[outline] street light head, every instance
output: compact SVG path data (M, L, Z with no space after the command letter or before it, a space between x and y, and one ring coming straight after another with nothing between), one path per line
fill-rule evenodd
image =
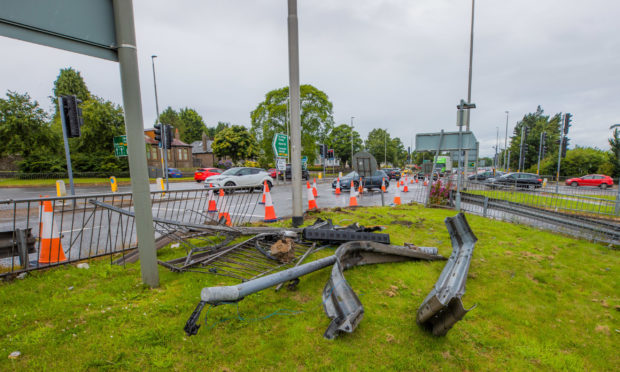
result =
M152 55L151 57L152 59L157 58L157 55Z
M620 127L620 124L614 124L610 126L610 130L617 127Z

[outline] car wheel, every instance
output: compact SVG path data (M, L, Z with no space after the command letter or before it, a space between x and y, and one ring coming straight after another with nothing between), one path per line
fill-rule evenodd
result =
M230 181L226 182L224 186L227 187L232 187L236 186L234 182ZM225 190L225 192L229 194L234 192L234 190Z
M607 189L608 185L604 183L603 182L600 186L600 188L604 190L605 189Z
M576 188L577 187L579 186L577 182L573 182L572 181L571 186Z
M201 180L196 180L197 183L201 183L203 181Z

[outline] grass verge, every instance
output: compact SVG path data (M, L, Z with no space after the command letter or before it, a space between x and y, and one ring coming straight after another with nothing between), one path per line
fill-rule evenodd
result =
M0 284L0 370L375 370L615 370L620 363L617 347L619 334L619 253L603 246L518 225L468 215L469 223L479 239L473 255L464 301L466 307L478 305L444 337L436 338L415 325L416 310L439 276L445 263L406 262L353 268L344 274L366 308L364 318L355 332L328 342L322 336L329 322L322 309L321 292L329 276L329 268L304 276L296 292L268 290L249 296L236 305L204 309L198 336L186 337L182 329L198 301L201 287L237 283L230 278L194 273L175 274L160 267L161 287L151 290L141 285L139 265L111 266L107 260L93 261L89 270L67 266L27 276L24 280ZM319 212L310 217L328 217L340 224L386 225L394 245L409 241L423 246L437 246L446 257L451 252L450 239L442 221L454 211L402 206ZM163 260L179 254L169 247L159 252ZM17 361L6 358L15 349L23 354ZM314 258L333 253L329 250L322 250Z

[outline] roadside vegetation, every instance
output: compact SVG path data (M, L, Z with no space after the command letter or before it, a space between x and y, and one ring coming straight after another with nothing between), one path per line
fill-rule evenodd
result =
M161 287L149 290L141 284L139 263L123 267L110 265L109 258L90 262L90 269L79 269L71 265L29 275L24 279L0 284L0 370L281 370L616 370L620 362L617 349L620 319L620 261L619 252L608 247L527 227L467 215L470 224L479 240L475 248L463 301L466 307L477 306L444 337L438 339L420 328L415 321L417 309L438 278L445 263L410 262L357 267L344 273L365 307L364 318L353 334L345 334L330 342L321 336L330 322L322 310L321 293L331 270L325 269L303 277L296 292L268 290L249 296L237 304L204 309L197 336L187 337L182 328L198 302L202 286L236 284L231 278L189 272L180 274L160 268ZM409 242L422 246L435 246L447 257L452 249L443 220L455 212L409 205L394 208L382 207L313 212L306 221L311 224L316 217L331 218L339 224L385 225L394 245ZM167 246L158 253L162 260L183 254ZM314 254L313 259L331 254L333 250L326 249ZM13 350L22 352L18 359L7 358Z
M0 188L5 187L36 187L55 186L57 179L29 179L7 178L4 179L0 178ZM109 186L110 184L109 178L74 178L74 184L77 186ZM181 182L194 181L194 177L184 177L180 178L170 178L168 182ZM123 178L117 178L117 183L120 185L130 185L132 180L128 177ZM68 189L69 182L69 178L63 179ZM155 183L157 179L151 178L149 183Z

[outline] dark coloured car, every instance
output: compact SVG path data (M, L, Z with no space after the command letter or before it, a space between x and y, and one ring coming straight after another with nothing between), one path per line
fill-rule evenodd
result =
M507 173L499 171L492 172L494 171L483 171L485 172L476 173L478 174L468 176L469 181L470 180L483 181L488 179L491 178L499 177Z
M287 164L286 166L285 175L287 180L288 180L292 179L291 166L291 164ZM309 173L307 170L303 170L302 168L302 179L305 180L309 180ZM282 181L284 176L282 173L282 172L279 172L279 177Z
M509 173L499 177L487 179L485 183L490 187L511 186L534 189L542 187L542 179L538 175L529 173Z
M568 179L565 182L567 186L577 187L580 186L597 186L603 189L613 186L613 180L610 176L596 174L579 177L576 177Z
M168 178L182 178L183 176L180 170L179 170L175 168L168 168Z
M380 189L382 184L382 180L385 179L385 184L386 190L389 186L389 182L388 175L382 170L376 170L372 176L368 177L362 177L362 186L369 190L375 189ZM359 187L360 176L357 172L353 171L345 175L340 179L341 189L349 190L352 180L355 188ZM334 179L332 183L332 188L335 189L337 185L337 179Z
M389 178L389 180L395 179L400 181L401 175L400 169L396 168L383 168L382 170L386 173Z

